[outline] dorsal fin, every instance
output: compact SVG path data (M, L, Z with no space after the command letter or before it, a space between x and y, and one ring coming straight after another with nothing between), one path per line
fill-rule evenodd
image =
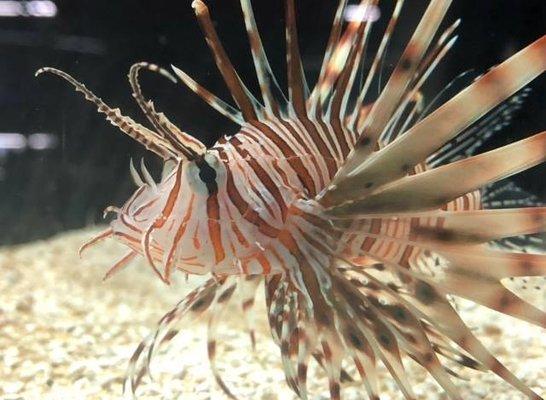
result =
M239 125L243 125L244 121L240 112L230 105L220 99L198 83L183 71L173 65L171 65L174 72L181 81L184 84L213 108L221 114L232 120L235 123Z
M257 28L250 0L240 0L242 10L251 50L253 61L265 106L265 112L270 113L275 116L279 116L280 112L278 102L272 90L275 89L278 94L282 97L281 104L284 108L287 104L287 101L277 82L264 50L261 38Z
M210 17L209 9L202 0L193 0L192 5L198 21L207 40L207 43L212 52L219 70L223 78L235 101L240 108L245 121L258 120L258 114L257 103L241 80L233 66L224 48L221 43Z
M294 0L285 0L286 24L286 48L288 87L290 105L294 110L297 117L302 118L307 118L306 102L307 98L306 87L307 87L298 43L298 38L296 20L296 14Z
M371 155L356 151L346 165L342 167L330 185L321 196L325 203L334 203L347 198L346 190L357 187L359 191L357 198L362 198L377 188L405 176L408 171L462 131L471 125L492 109L546 70L546 36L544 36L491 70L432 113L384 148Z

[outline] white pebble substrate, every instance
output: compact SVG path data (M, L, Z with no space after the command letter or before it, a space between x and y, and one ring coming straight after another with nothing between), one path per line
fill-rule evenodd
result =
M163 285L141 260L103 284L102 276L112 264L124 254L124 249L112 241L100 243L80 260L77 255L79 245L94 234L97 230L83 230L63 234L46 241L0 249L0 400L41 400L120 399L123 379L128 360L140 341L155 328L157 321L203 278L191 278L187 283L181 275L170 287ZM236 304L226 315L232 316L220 330L218 364L225 382L240 399L263 400L288 400L296 398L285 383L280 363L279 351L271 341L266 325L266 314L261 295L255 310L258 327L256 352L252 351ZM206 327L200 321L189 324L176 339L167 353L158 357L152 366L156 381L145 378L138 391L139 399L148 400L223 400L228 399L213 381L206 354ZM546 332L542 329L464 301L458 301L464 319L495 355L539 394L546 396ZM456 380L464 400L524 400L523 396L492 374L457 370L469 380ZM412 362L406 362L409 376L419 400L443 400L448 398L424 371ZM546 309L545 281L541 278L527 283L509 282L517 292L542 309ZM308 380L312 400L328 400L327 384L322 373L312 366ZM393 381L382 367L380 378L381 400L403 400ZM366 399L362 385L353 384L343 390L343 400Z

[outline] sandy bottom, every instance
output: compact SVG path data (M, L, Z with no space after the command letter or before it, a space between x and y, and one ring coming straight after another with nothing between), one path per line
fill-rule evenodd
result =
M170 287L163 285L141 261L135 262L129 268L105 283L100 280L108 267L125 252L114 242L106 242L89 251L81 261L75 254L79 245L94 234L94 229L60 235L49 240L22 246L0 249L0 400L119 399L127 361L142 338L154 328L158 319L200 281L193 279L186 283L182 277ZM220 329L219 367L226 382L240 399L287 400L296 398L285 384L277 349L272 343L265 327L265 309L260 301L255 311L258 320L257 351L251 352L248 336L243 332L241 315L235 305L227 314L227 324ZM546 331L485 309L465 303L461 305L463 317L493 353L538 393L546 397ZM155 382L146 379L138 392L140 399L228 399L213 382L206 355L205 328L201 322L189 324L167 354L158 358L153 368ZM465 380L455 380L465 400L490 399L525 399L519 393L493 375L462 371ZM409 375L419 399L448 399L418 366L407 362ZM523 284L528 288L518 292L546 310L546 292L542 280ZM309 384L312 400L328 399L326 383L321 373L311 369ZM390 377L382 370L381 387L383 400L403 399ZM367 398L359 384L344 389L343 398L349 400ZM541 284L541 291L534 288Z

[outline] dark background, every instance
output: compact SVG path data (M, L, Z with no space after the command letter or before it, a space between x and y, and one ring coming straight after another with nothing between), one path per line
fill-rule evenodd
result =
M189 1L183 0L73 0L55 2L59 11L55 18L0 18L0 132L16 132L28 135L39 131L57 135L58 147L45 151L28 150L0 153L0 244L23 242L99 222L105 205L123 203L134 189L128 173L129 159L145 158L156 174L160 166L155 157L121 134L65 83L52 76L34 77L35 70L43 66L55 66L74 75L112 106L118 106L128 115L140 121L144 120L131 98L125 75L132 63L145 60L168 67L171 63L181 68L222 98L229 99L194 17ZM544 34L546 23L546 2L542 0L458 0L451 6L445 25L462 16L459 42L426 86L425 91L429 99L457 74L471 67L481 73ZM182 128L210 145L222 134L234 132L235 126L209 108L182 85L173 85L160 77L143 73L143 85L147 95ZM319 68L333 13L337 2L333 0L298 0L297 4L301 48L309 80L313 82ZM239 72L251 88L257 88L238 0L209 0L208 4L222 40ZM256 17L270 61L284 83L284 30L283 0L253 0ZM513 123L485 146L491 147L518 139L546 128L546 82L543 76L532 83L533 92ZM407 0L385 63L387 73L395 62L427 2L422 0ZM517 176L517 183L544 199L546 169L542 166ZM392 9L393 1L384 1L380 3L382 14L371 39L376 46Z

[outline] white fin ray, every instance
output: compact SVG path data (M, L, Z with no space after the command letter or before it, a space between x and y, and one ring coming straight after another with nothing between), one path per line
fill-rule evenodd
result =
M380 214L397 212L406 213L425 211L439 208L450 201L475 190L491 182L500 180L545 161L546 157L546 130L531 137L491 151L414 175L407 176L381 188L365 197L358 199L358 186L348 198L356 199L328 209L329 214L346 217L360 213L369 214ZM365 182L359 181L360 186L366 186Z
M489 111L526 85L546 70L546 35L539 39L493 69L469 86L380 151L361 157L355 153L352 162L342 167L330 186L319 196L324 203L336 203L347 198L346 190L360 183L360 190L356 198L362 198L375 189L407 174L408 170L422 161L449 140L478 120Z

